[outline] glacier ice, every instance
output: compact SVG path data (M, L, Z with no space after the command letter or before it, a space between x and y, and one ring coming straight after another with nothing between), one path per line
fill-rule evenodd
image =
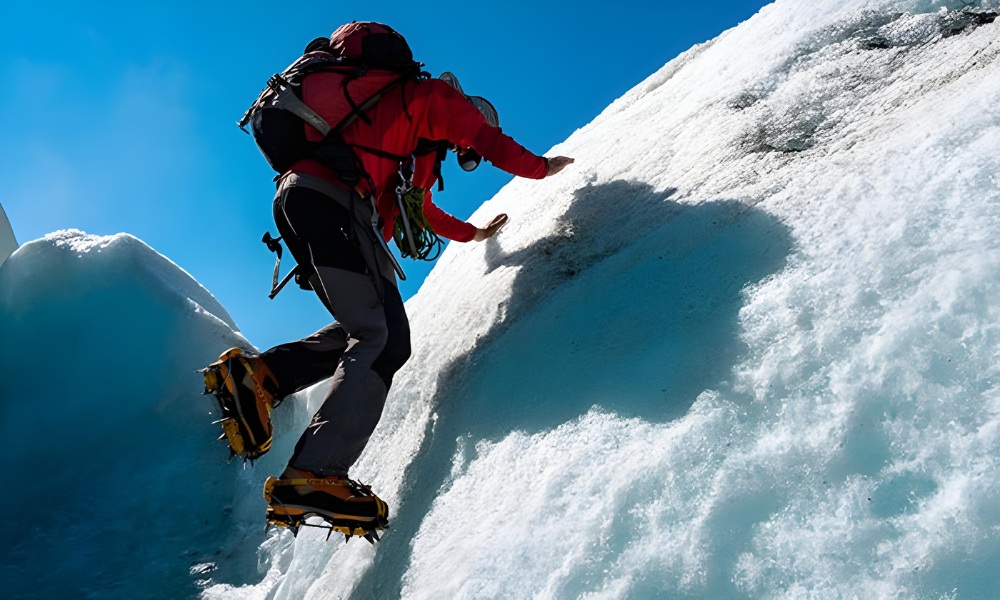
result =
M251 348L223 307L190 274L130 235L96 236L77 231L61 231L22 245L0 268L0 434L5 442L0 468L7 478L0 504L5 515L0 560L5 596L21 598L92 597L190 597L199 593L198 581L206 574L224 578L232 564L256 563L253 553L242 551L251 532L258 537L261 508L243 499L259 498L259 483L237 466L224 464L228 451L214 439L219 433L209 398L199 395L203 386L197 371L230 345Z
M0 205L0 265L17 249L18 244L8 219L2 205Z

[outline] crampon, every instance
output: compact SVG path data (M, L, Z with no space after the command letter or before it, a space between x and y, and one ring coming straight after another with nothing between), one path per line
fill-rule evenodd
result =
M276 378L261 358L253 356L245 356L240 348L232 348L223 353L217 361L201 371L204 377L205 394L213 394L220 406L222 418L216 422L221 424L223 432L219 439L227 439L230 451L230 460L236 456L252 461L260 457L271 448L273 427L269 416L276 403L274 399L278 388Z
M388 505L371 492L370 487L344 477L321 478L308 476L302 478L284 479L268 478L264 487L264 498L268 504L266 515L267 524L288 528L296 536L302 527L313 527L328 530L327 539L335 532L343 534L347 542L354 536L361 537L373 544L379 540L378 531L388 528ZM320 517L325 523L321 525L305 522L310 517Z

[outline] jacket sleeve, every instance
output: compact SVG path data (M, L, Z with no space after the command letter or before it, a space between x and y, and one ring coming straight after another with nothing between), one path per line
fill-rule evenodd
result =
M430 139L443 139L461 147L473 149L500 169L517 176L538 179L546 177L548 168L546 159L530 152L496 127L491 126L479 111L460 93L445 82L431 78L420 85L426 86L427 116L425 123L427 130L421 135Z
M424 214L435 233L445 238L459 242L468 242L473 240L478 228L471 224L463 221L446 212L437 206L432 200L432 191L428 188L425 192L423 210Z

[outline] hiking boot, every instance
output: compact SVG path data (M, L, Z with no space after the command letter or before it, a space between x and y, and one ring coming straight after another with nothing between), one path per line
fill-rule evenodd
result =
M388 509L387 504L371 492L370 487L344 477L332 477L322 478L308 472L289 469L280 478L268 477L263 490L264 498L268 504L266 515L268 523L290 528L295 534L309 516L319 516L329 524L332 531L343 533L349 538L353 535L364 537L373 543L378 539L376 531L387 526Z
M204 369L205 393L214 394L219 403L222 414L221 424L230 448L230 457L239 456L247 460L255 460L267 452L272 444L272 427L270 415L274 405L274 397L278 387L276 379L263 360L256 356L245 356L240 348L231 348L222 354L217 362Z

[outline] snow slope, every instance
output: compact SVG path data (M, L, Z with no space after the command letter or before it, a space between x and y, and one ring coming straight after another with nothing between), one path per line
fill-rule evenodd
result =
M283 403L276 412L276 444L252 469L227 464L196 370L230 345L249 346L220 305L182 270L134 238L63 232L23 245L0 269L0 465L9 478L0 560L6 594L16 597L192 597L212 598L734 598L990 598L1000 595L1000 360L1000 195L996 181L1000 159L1000 24L994 22L998 1L779 0L742 25L670 62L549 153L577 157L574 166L550 181L515 181L482 207L474 220L508 212L512 222L489 243L450 246L409 306L414 356L395 381L382 421L354 472L390 503L392 526L378 546L325 540L320 531L262 533L262 479L279 471L325 390L323 384Z
M209 588L205 597L576 597L991 597L1000 592L994 566L1000 558L998 338L998 173L1000 68L996 2L836 1L778 1L736 28L670 62L551 152L577 157L571 171L545 182L515 181L473 218L508 212L512 222L494 242L450 247L409 307L415 339L413 359L397 379L382 423L355 472L391 502L395 524L376 551L362 544L325 544L318 533L268 541L261 556L272 559L261 585Z

